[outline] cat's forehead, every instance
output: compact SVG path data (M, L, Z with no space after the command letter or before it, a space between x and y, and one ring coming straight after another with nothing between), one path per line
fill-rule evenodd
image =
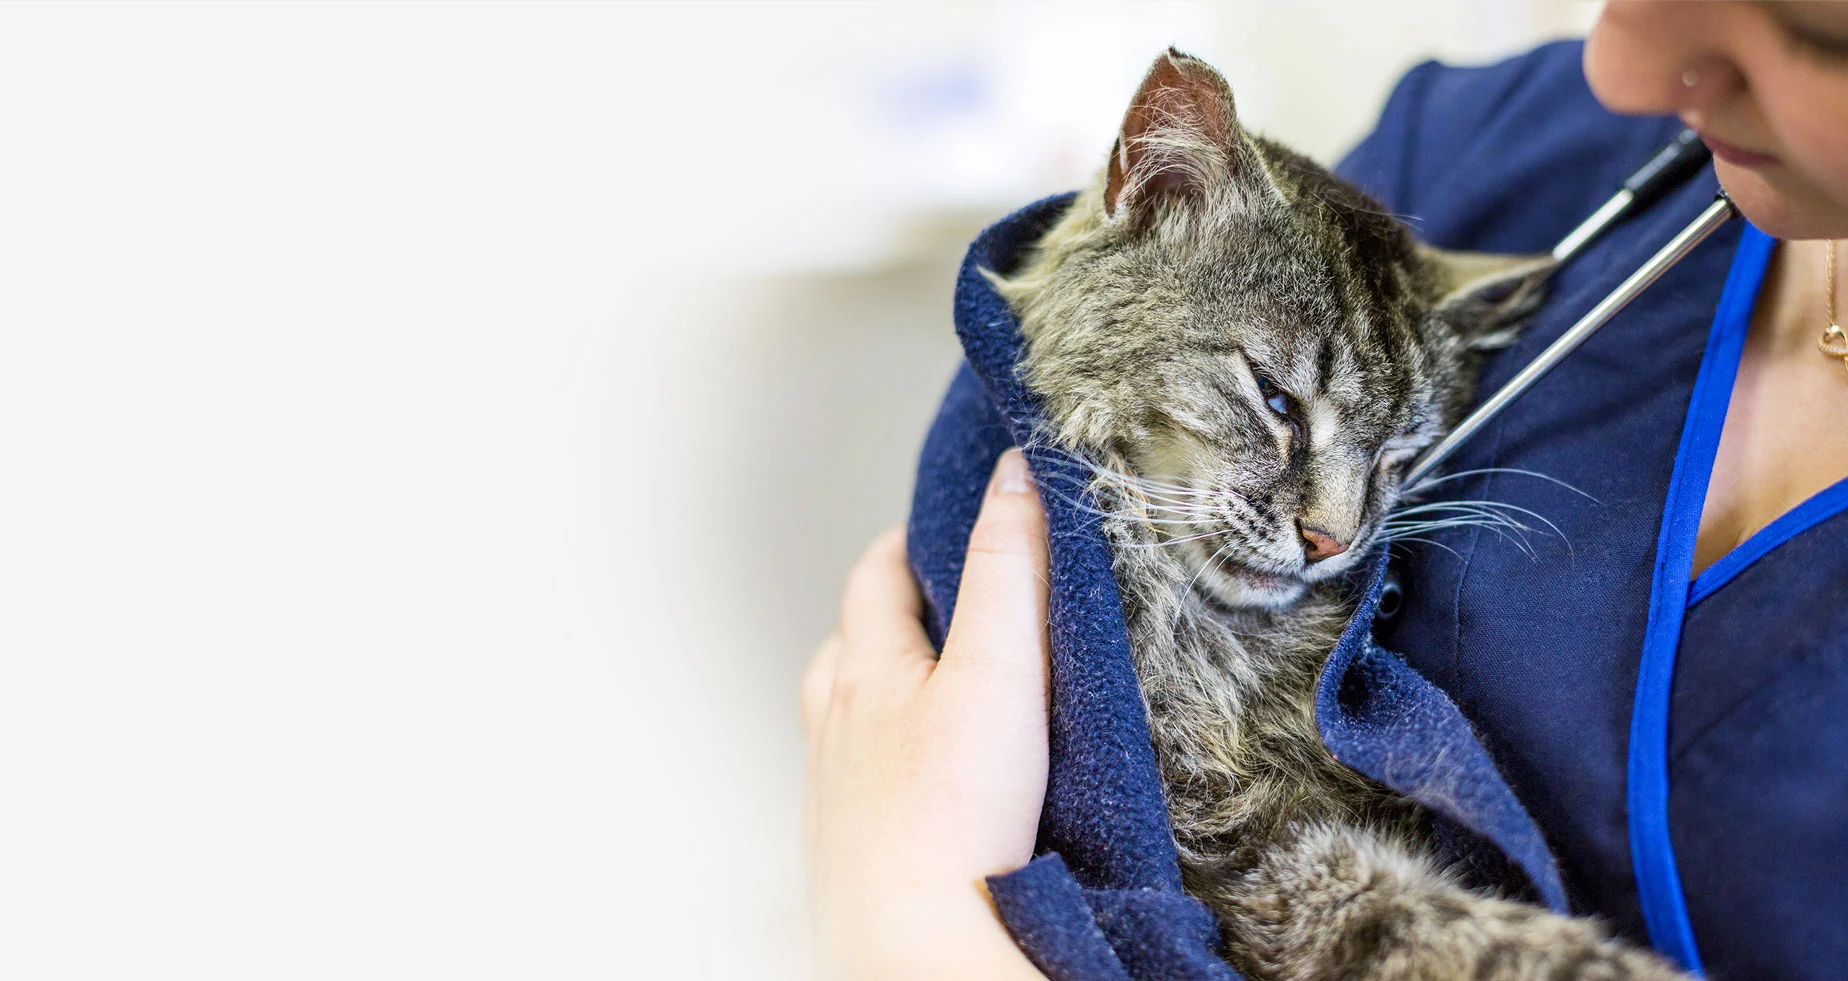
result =
M1254 319L1238 325L1236 346L1241 356L1293 395L1302 399L1318 398L1343 406L1373 406L1397 392L1409 394L1414 379L1413 365L1407 363L1403 353L1385 349L1371 325L1328 321L1309 323Z
M1225 331L1227 343L1241 350L1278 383L1300 397L1315 393L1343 402L1372 401L1409 388L1423 362L1417 322L1424 312L1403 293L1381 284L1382 270L1363 268L1362 261L1392 262L1392 256L1365 256L1324 235L1295 234L1274 228L1256 230L1243 239L1213 250L1212 267L1196 272L1195 299L1203 313Z

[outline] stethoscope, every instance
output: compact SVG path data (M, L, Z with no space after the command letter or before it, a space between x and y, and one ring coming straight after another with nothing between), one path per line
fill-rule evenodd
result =
M1626 779L1631 849L1644 915L1653 945L1693 973L1700 974L1699 958L1667 828L1667 723L1673 664L1672 650L1664 661L1639 665ZM1440 441L1417 460L1404 480L1409 493L1434 469L1687 254L1736 214L1732 204L1722 192L1712 203ZM1686 129L1627 180L1616 194L1562 240L1551 253L1562 264L1612 225L1654 202L1703 167L1711 155L1694 131ZM1395 569L1387 569L1376 609L1379 620L1394 619L1404 594Z
M1722 192L1708 207L1520 371L1417 460L1404 478L1403 486L1413 491L1434 469L1604 325L1638 295L1735 214L1732 204ZM1653 203L1704 166L1712 154L1692 129L1685 129L1625 181L1615 194L1553 248L1551 255L1561 265L1608 228Z
M1443 462L1661 276L1736 213L1723 191L1710 205L1489 398L1415 461L1401 484L1409 495L1421 489L1419 485ZM1617 192L1555 246L1550 255L1560 265L1579 252L1605 230L1656 201L1696 173L1711 157L1711 152L1692 129L1684 129L1623 183ZM1388 569L1377 608L1378 620L1389 621L1397 615L1404 594L1396 569Z

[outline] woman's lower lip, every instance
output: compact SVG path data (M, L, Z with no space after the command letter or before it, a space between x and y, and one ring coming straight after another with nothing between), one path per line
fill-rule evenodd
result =
M1702 134L1701 138L1716 157L1733 165L1751 168L1767 166L1778 162L1778 158L1772 155L1746 150Z

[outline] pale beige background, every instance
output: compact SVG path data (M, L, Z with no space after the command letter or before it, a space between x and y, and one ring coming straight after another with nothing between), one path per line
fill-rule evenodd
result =
M1099 159L1143 66L1169 42L1209 58L1231 76L1246 123L1331 160L1365 131L1395 76L1422 57L1485 60L1584 29L1596 8L1570 2L952 3L948 4L364 4L0 6L0 356L0 795L0 976L399 977L790 979L806 977L797 842L801 750L793 693L807 650L830 626L840 573L870 535L904 516L914 453L957 354L947 318L954 262L973 231L1020 203L1076 185Z

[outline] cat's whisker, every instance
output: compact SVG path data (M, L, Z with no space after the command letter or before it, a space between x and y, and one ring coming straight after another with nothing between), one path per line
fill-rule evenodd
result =
M1085 462L1094 479L1080 491L1102 503L1120 499L1122 507L1101 507L1077 498L1058 488L1059 484L1076 484L1076 478L1062 473L1049 475L1043 482L1054 497L1085 513L1106 519L1130 520L1145 524L1170 537L1158 542L1136 543L1130 547L1161 548L1209 537L1218 532L1210 531L1176 535L1176 531L1189 532L1206 525L1224 525L1228 517L1218 500L1208 501L1206 493L1183 488L1192 498L1176 498L1164 492L1150 493L1143 480Z
M1407 536L1454 528L1473 527L1488 529L1504 535L1511 531L1516 534L1520 534L1520 529L1510 529L1506 525L1484 519L1468 518L1458 518L1421 523L1404 527L1394 527L1384 530L1382 534L1394 541L1406 540Z
M1523 515L1534 519L1547 526L1550 531L1561 538L1565 537L1558 527L1543 515L1530 509L1504 502L1481 500L1439 502L1396 510L1391 514L1394 519L1418 514L1441 513L1448 511L1486 514L1490 513L1506 515L1513 514Z
M1182 511L1192 511L1196 512L1212 510L1215 502L1203 500L1197 501L1186 501L1172 500L1165 497L1144 495L1131 491L1120 491L1113 489L1115 493L1147 504Z
M1154 542L1119 543L1117 547L1128 548L1164 548L1213 537L1224 533L1219 530L1212 530L1201 533Z
M1396 535L1457 527L1479 527L1488 528L1506 536L1511 533L1519 539L1524 551L1532 555L1524 533L1537 530L1498 510L1471 506L1459 506L1439 509L1412 509L1438 513L1455 512L1449 516L1441 516L1419 521L1406 521L1403 515L1397 515L1382 524L1383 532Z
M1546 474L1521 468L1501 467L1486 467L1453 472L1436 477L1429 477L1402 491L1403 495L1410 496L1447 482L1471 476L1495 474L1507 474L1537 478L1557 485L1596 503L1602 503L1598 499L1572 484Z
M1138 521L1150 524L1190 524L1194 523L1171 518L1155 518L1132 509L1107 509L1060 489L1048 481L1040 485L1054 499L1081 513L1104 519L1122 519Z
M1551 533L1557 537L1566 545L1569 556L1573 553L1572 545L1569 538L1556 524L1539 512L1527 508L1501 502L1495 502L1494 506L1509 511L1526 515L1544 524Z
M1204 512L1216 498L1208 492L1150 484L1138 479L1092 466L1093 479L1085 489L1092 489L1100 485L1129 497L1139 498L1151 506L1159 506L1177 512ZM1077 483L1075 479L1063 474L1049 476L1048 483L1066 482Z
M1423 513L1438 513L1446 510L1459 511L1466 513L1510 513L1524 515L1544 524L1549 532L1560 539L1567 549L1569 556L1574 555L1575 551L1569 538L1556 524L1542 514L1531 509L1505 502L1482 500L1434 502L1398 510L1392 513L1394 518ZM1537 530L1517 520L1510 518L1514 525L1525 531Z
M1412 515L1397 515L1390 519L1387 524L1415 523L1419 521L1442 522L1461 520L1515 527L1525 531L1535 530L1513 517L1493 509L1471 508L1449 508L1441 511L1431 512L1426 516L1413 519Z
M1434 502L1397 509L1392 512L1393 516L1440 512L1447 510L1499 510L1504 509L1517 510L1518 506L1487 500L1475 500L1453 500Z
M1190 594L1201 575L1208 569L1213 567L1217 560L1231 548L1233 542L1229 540L1213 552L1189 580L1184 592Z
M1425 532L1453 527L1480 527L1494 532L1500 537L1508 541L1532 560L1538 561L1538 555L1526 538L1519 530L1510 529L1502 525L1477 521L1456 521L1408 530L1412 532ZM1425 540L1407 532L1396 532L1390 537L1393 542Z
M1460 522L1425 526L1403 529L1395 529L1384 536L1388 540L1394 542L1406 541L1435 532L1444 531L1461 527L1489 527L1478 522Z
M1501 538L1512 543L1532 560L1537 561L1538 557L1524 533L1532 529L1518 521L1501 514L1490 512L1491 520L1484 526L1493 531Z
M1158 488L1132 482L1121 482L1099 479L1095 483L1129 494L1176 505L1194 505L1219 499L1218 495L1200 491L1182 493L1164 488Z
M1404 542L1414 542L1429 545L1443 549L1460 559L1461 555L1454 548L1432 539L1413 536L1395 537L1389 540L1389 547Z
M1081 457L1074 457L1077 463L1092 474L1097 481L1132 490L1145 496L1168 499L1172 502L1188 502L1198 500L1218 500L1225 496L1243 497L1229 488L1201 488L1113 470Z
M1204 522L1208 515L1185 518L1152 516L1140 510L1128 508L1117 510L1110 510L1098 507L1055 490L1051 492L1055 499L1079 512L1101 518L1130 520L1158 527L1167 526L1176 526L1184 528L1195 527Z
M1144 507L1130 506L1115 510L1099 507L1057 488L1052 481L1045 483L1048 491L1055 499L1080 512L1101 518L1135 521L1151 526L1164 534L1173 535L1172 529L1190 531L1204 524L1217 523L1221 515L1206 509L1191 510L1157 507L1153 510L1174 512L1182 517L1157 516L1146 513L1146 502L1134 502ZM1127 547L1162 547L1212 536L1218 532L1209 531L1169 538L1159 542L1133 544Z
M1418 505L1396 513L1411 513L1418 510L1455 506L1510 510L1539 517L1538 513L1524 507L1506 502L1484 499L1459 499Z
M1211 508L1179 508L1151 504L1145 501L1133 500L1123 502L1123 507L1107 512L1112 515L1138 519L1153 524L1193 524L1218 520L1222 516L1219 510Z
M1515 505L1496 503L1492 501L1448 501L1442 504L1424 504L1415 508L1405 508L1388 516L1388 521L1401 521L1413 515L1440 515L1471 514L1498 517L1507 521L1519 521L1515 515L1525 515L1545 522L1545 517Z
M1495 516L1473 515L1459 515L1455 516L1431 518L1417 521L1399 522L1388 522L1382 528L1389 533L1413 529L1427 529L1466 526L1478 526L1485 527L1502 523Z
M1151 505L1182 512L1206 512L1214 509L1214 502L1174 501L1158 497L1142 497L1141 499Z

